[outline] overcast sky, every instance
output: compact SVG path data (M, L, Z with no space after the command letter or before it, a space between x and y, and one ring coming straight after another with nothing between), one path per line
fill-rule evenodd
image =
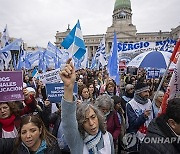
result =
M55 42L56 31L66 31L68 23L70 24L70 28L73 28L79 18L83 35L90 34L105 34L108 27L112 25L112 15L114 7L115 0L0 0L0 31L2 32L6 24L7 24L10 37L21 38L30 46L35 46L37 45L43 47L47 46L48 41ZM177 27L180 23L180 0L131 0L131 4L133 16L133 23L136 27L138 32L153 32L161 30L164 31L169 31L173 28Z

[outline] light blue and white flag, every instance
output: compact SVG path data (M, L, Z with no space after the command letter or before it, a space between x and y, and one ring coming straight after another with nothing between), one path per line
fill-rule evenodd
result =
M101 63L101 64L103 68L106 64L107 66L106 57L106 53L105 48L106 50L105 45L105 38L104 36L100 43L96 52L96 56L95 56L97 60Z
M27 69L31 69L32 67L31 63L30 63L26 57L25 58L25 68Z
M13 60L13 67L15 71L17 67L17 62L15 54L14 53Z
M55 46L50 42L48 42L47 48L45 52L45 56L46 55L53 58L57 56L57 47Z
M9 35L7 27L7 23L4 29L2 34L1 41L2 47L4 47L9 44Z
M25 68L25 64L26 52L24 51L24 47L23 42L20 48L19 55L19 57L17 65L17 69L19 70L23 68Z
M96 61L96 57L94 56L92 59L90 69L95 69L97 65Z
M86 50L85 45L83 38L83 37L79 21L79 19L77 23L74 27L66 37L61 44L69 53L71 58L73 56L74 56L78 59L82 59L80 58L85 54Z
M46 72L47 67L46 63L46 59L44 55L45 52L41 52L39 55L39 61L38 70L42 70L44 74L45 71Z
M3 59L5 68L8 68L9 63L12 58L11 53L11 51L10 51L13 47L15 44L19 44L19 47L22 41L21 39L16 39L16 40L9 44L4 47L5 48L0 49L0 57Z
M3 71L4 69L4 62L2 58L0 56L0 71Z
M0 52L12 50L14 47L15 46L19 46L20 48L22 41L22 39L16 39L16 40L10 43L4 47L5 48L0 49Z
M32 77L36 77L38 73L38 69L36 68L34 68L32 72Z
M40 52L43 52L41 51L35 51L31 52L27 52L26 58L28 62L29 61L30 64L32 65L34 62L39 60L39 58Z
M7 50L9 51L0 51L0 56L2 60L3 58L4 63L3 61L4 64L3 65L3 68L4 66L6 70L9 66L9 63L12 58L11 53L11 51Z
M86 47L86 52L81 59L83 60L81 60L81 64L80 68L82 68L86 69L88 65L88 49Z
M119 68L118 56L118 52L117 41L116 34L114 31L114 37L113 41L112 54L109 59L107 67L108 72L110 77L114 80L115 80L116 84L119 85L120 83Z

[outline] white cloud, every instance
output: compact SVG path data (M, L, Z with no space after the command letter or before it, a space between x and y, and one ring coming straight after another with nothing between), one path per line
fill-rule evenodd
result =
M8 30L11 37L21 38L27 43L34 46L38 45L41 46L46 47L48 41L55 42L55 37L56 31L64 31L67 29L67 25L70 24L71 29L79 18L83 34L102 34L106 33L107 27L111 26L112 22L112 15L115 1L105 0L30 0L32 1L26 0L21 1L19 0L1 0L0 11L0 31L2 32L6 24L8 25ZM132 11L133 15L133 24L136 25L138 32L150 32L162 30L163 31L169 31L180 24L179 10L180 10L179 0L173 0L169 1L165 0L151 0L147 1L141 0L131 0Z

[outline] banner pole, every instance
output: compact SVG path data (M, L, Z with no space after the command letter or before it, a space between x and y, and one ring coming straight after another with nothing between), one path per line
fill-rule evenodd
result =
M163 76L159 85L153 98L152 102L154 102L157 96L157 93L160 89L166 76L168 72L169 66L170 68L171 61L169 61L168 65L164 74L163 75Z

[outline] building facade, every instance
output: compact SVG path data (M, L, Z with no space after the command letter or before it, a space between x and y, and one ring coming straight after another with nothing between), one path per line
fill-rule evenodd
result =
M86 46L88 50L88 56L90 60L91 60L97 49L99 44L103 37L104 36L105 36L106 46L106 52L109 52L111 48L114 35L114 30L116 33L118 42L130 43L142 41L146 41L153 42L168 39L166 38L170 38L176 40L177 40L180 35L180 25L168 32L162 32L161 30L158 32L150 32L138 33L135 25L133 25L132 20L132 13L131 4L130 0L116 0L114 7L112 18L112 24L111 26L107 28L106 34L94 35L85 35L83 36L85 43ZM59 32L58 30L55 36L56 40L55 44L60 48L63 48L60 44L70 31L69 25L68 28L65 32Z

